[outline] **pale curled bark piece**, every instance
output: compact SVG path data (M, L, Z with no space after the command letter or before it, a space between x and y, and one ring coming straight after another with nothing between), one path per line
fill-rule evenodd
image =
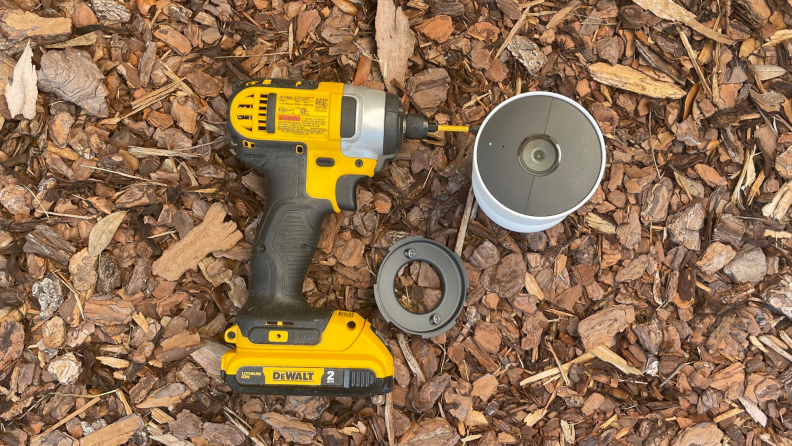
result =
M762 298L766 303L782 313L789 318L792 319L792 276L788 275L784 275L779 278L779 280L765 290L761 295Z
M606 308L582 320L579 324L578 331L583 344L587 351L591 350L595 347L602 343L608 342L615 334L620 332L627 328L635 319L635 313L632 305L615 305Z
M242 238L243 234L238 230L235 222L223 222L226 212L222 203L215 203L210 207L202 223L189 232L183 239L170 246L159 259L154 262L152 272L170 281L177 281L186 270L195 268L200 260L213 251L221 251L233 248Z
M33 39L36 43L57 41L68 36L71 32L72 28L72 23L71 19L63 17L51 18L45 17L41 17L32 12L26 11L10 11L4 14L0 13L0 34L5 34L11 41L22 41L29 38Z
M613 66L606 63L597 63L589 66L589 71L595 81L604 84L655 98L667 98L678 99L686 95L686 92L674 84L657 80L641 72L627 66L617 65Z
M611 350L603 344L601 344L591 349L591 353L601 360L608 362L616 367L623 372L635 375L642 375L641 371L629 365L626 360Z
M407 361L408 365L416 377L416 381L419 386L421 386L426 382L426 378L416 359L415 359L409 346L407 336L402 333L398 333L397 336L398 342L406 361Z
M31 119L35 118L36 112L36 104L38 93L36 72L32 62L32 50L30 44L29 40L26 48L20 57L14 69L13 79L5 91L5 96L11 117L20 114L26 119Z
M547 29L551 29L558 25L564 18L580 5L580 1L576 1L561 9L553 15L547 25L546 24Z
M725 44L731 44L735 42L726 36L707 27L696 20L696 16L671 0L635 0L635 3L643 8L648 10L660 18L667 20L677 21L683 23L699 33L716 41Z
M742 404L750 416L758 423L765 427L768 420L767 416L757 405L747 398L742 396L737 398Z
M393 80L403 86L409 58L412 54L416 41L407 18L400 8L396 8L393 2L383 1L378 3L375 23L376 33L375 37L377 45L378 59L386 88L390 92L395 93L399 90L393 85Z
M283 437L287 441L302 444L312 444L316 435L316 430L311 424L300 421L297 419L287 415L282 415L275 412L270 412L262 415L261 419L269 425Z
M672 446L690 446L694 445L701 446L716 446L720 444L724 434L714 423L704 422L689 426L680 432L673 441Z
M179 403L191 393L183 383L172 383L161 388L156 391L136 407L140 409L159 407L169 407Z
M544 379L552 377L561 373L559 367L555 367L541 372L524 379L520 382L520 386L524 386ZM591 360L595 358L594 354L590 352L586 352L574 359L562 365L562 366L567 373L573 365L583 363Z
M351 2L347 0L332 0L333 4L336 6L342 11L347 14L354 16L358 14L358 8Z
M792 203L792 182L787 182L776 192L771 202L767 204L761 209L764 216L772 218L779 221L783 219Z
M111 424L84 437L80 441L80 446L89 446L98 445L107 446L116 446L125 444L136 431L143 428L145 424L142 418L137 415L128 415Z
M607 234L616 235L616 226L611 222L603 218L592 212L589 212L585 217L585 222L590 226L596 230Z
M90 32L73 38L67 41L46 45L46 49L64 49L70 47L89 46L94 44L97 40L97 36L94 32Z
M772 45L786 41L792 39L792 30L786 29L776 31L772 36L771 35L768 39L762 46L767 46Z

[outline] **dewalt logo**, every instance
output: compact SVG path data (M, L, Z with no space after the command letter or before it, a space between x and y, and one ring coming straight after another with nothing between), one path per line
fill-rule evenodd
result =
M313 381L314 372L302 371L282 371L272 371L272 381L294 381L309 382Z
M317 385L321 384L324 368L300 368L286 369L279 367L274 367L270 368L266 367L264 369L265 379L268 384L293 385Z

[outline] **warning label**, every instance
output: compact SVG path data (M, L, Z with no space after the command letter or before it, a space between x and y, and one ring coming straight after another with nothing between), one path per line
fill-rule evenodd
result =
M302 136L312 136L316 137L327 136L328 130L329 98L325 97L292 95L282 95L277 98L277 126L276 130L279 132Z

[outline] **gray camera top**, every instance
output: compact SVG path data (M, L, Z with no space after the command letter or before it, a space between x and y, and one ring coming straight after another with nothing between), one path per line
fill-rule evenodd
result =
M503 205L520 214L539 217L561 214L577 206L596 186L600 171L604 161L598 135L594 125L583 112L568 102L548 96L535 95L517 99L505 104L491 115L479 132L476 160L481 178L490 194ZM526 138L538 134L547 134L556 141L560 150L559 166L551 173L543 176L532 175L523 168L518 157L519 147Z

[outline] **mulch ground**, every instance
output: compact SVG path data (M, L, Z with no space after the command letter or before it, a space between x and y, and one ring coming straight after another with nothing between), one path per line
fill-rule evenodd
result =
M0 0L0 445L192 445L367 444L438 445L469 444L738 446L792 446L792 415L787 411L792 383L792 234L788 217L792 196L792 61L792 6L783 0L646 0L626 1L410 0L401 4L328 0L157 0ZM554 91L578 101L596 118L606 138L608 157L604 180L589 203L555 227L537 234L510 233L489 220L472 198L470 176L474 137L468 134L433 134L424 141L406 141L395 160L380 174L358 186L358 210L327 217L303 290L310 304L360 312L387 338L396 358L393 394L372 399L235 395L219 378L219 358L228 348L221 338L247 297L250 249L267 197L266 178L241 163L225 141L225 117L232 84L258 77L300 78L349 83L396 93L407 110L424 113L443 124L479 124L498 103L524 91ZM389 246L408 235L424 235L458 251L470 277L466 306L453 329L433 339L410 338L386 323L376 309L371 285ZM429 265L414 264L395 283L406 308L425 312L438 298L442 284Z

